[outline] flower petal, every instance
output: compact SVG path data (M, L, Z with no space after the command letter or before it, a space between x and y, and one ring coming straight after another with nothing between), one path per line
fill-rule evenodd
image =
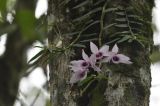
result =
M94 43L90 42L90 48L92 53L96 54L98 52L98 48Z
M70 65L69 67L72 69L69 69L75 72L80 71L78 70L82 70L82 68L80 67Z
M71 78L70 81L71 84L78 82L80 80L79 76L78 78L76 73L73 73Z
M70 63L75 66L81 66L81 64L85 61L83 60L73 60L75 61L71 61Z
M117 54L113 52L107 52L103 54L105 55L104 56L112 57Z
M122 54L118 54L115 56L119 57L119 61L114 61L112 58L113 63L117 64L120 63L128 64L132 64L132 61L131 63L130 58Z
M99 51L103 53L104 54L106 54L108 52L109 48L109 46L107 45L105 45L101 47Z
M92 66L92 67L95 71L100 72L102 70L100 68L95 65Z
M95 65L96 63L96 57L93 53L90 57L90 62L91 66Z
M118 53L119 49L117 45L116 43L112 49L112 52L117 53Z
M105 57L105 58L100 61L100 62L105 63L106 62L110 62L112 58L113 57Z
M87 77L87 71L79 71L74 73L73 73L71 78L70 81L71 84L75 83L84 79ZM80 75L83 74L85 75Z
M83 49L82 51L82 56L84 60L89 61L90 60L88 56L84 51Z
M121 60L130 60L130 58L122 54L117 54L117 55L120 59Z

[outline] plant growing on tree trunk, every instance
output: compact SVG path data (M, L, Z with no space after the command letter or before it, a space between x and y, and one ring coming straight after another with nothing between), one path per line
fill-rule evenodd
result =
M150 73L150 61L149 56L151 52L153 43L152 39L151 18L151 13L153 5L153 0L48 0L49 5L47 17L48 37L49 42L47 47L41 48L43 49L28 62L38 59L30 66L40 66L45 69L49 62L50 78L50 82L51 100L52 106L149 106L149 101L151 76ZM25 61L24 54L27 49L35 40L40 39L35 34L35 32L41 33L41 31L34 28L36 23L33 11L34 7L34 3L29 1L21 0L18 1L15 9L15 18L11 24L6 21L7 12L6 8L7 0L1 0L0 9L1 14L0 18L0 26L2 29L4 25L11 29L10 31L1 30L0 34L8 33L6 48L4 55L0 57L1 84L0 89L1 94L0 97L0 105L13 105L18 89L18 84L22 71L25 67ZM82 54L83 60L78 60ZM110 51L108 46L113 47ZM16 56L17 62L13 61ZM68 67L71 61L71 68ZM92 54L91 56L87 56L87 54ZM103 64L103 62L108 62L107 64ZM74 70L73 76L71 70ZM26 21L30 21L30 23L26 23ZM102 47L99 50L98 47ZM117 50L119 46L120 50ZM120 63L126 63L124 64L118 64ZM79 80L83 81L78 82ZM93 70L95 71L88 71Z
M97 63L100 67L101 65L100 64L107 62L112 62L116 64L123 63L127 64L131 64L130 58L122 54L118 54L119 49L116 44L113 46L115 47L113 47L111 52L108 51L109 47L110 46L105 45L100 48L100 49L99 51L97 47L94 43L90 42L90 48L93 54L92 53L90 57L88 57L88 56L84 51L83 49L82 52L82 56L84 60L74 60L69 63L71 63L70 68L71 66L71 70L75 71L74 72L71 78L70 83L72 84L78 82L76 81L84 80L87 76L87 72L88 72L92 71L90 68L94 69L93 70L94 71L97 71L98 73L102 71L101 70L99 66L98 68L96 65ZM90 83L89 81L88 83Z
M150 54L152 46L151 13L153 5L153 1L145 0L49 0L48 17L48 32L49 48L52 52L52 59L50 59L50 82L51 98L52 106L149 106L149 99L151 82L149 54ZM102 72L100 77L95 78L96 72L88 73L88 78L80 83L73 86L70 85L69 80L70 82L71 73L69 70L68 65L71 60L76 60L81 58L81 50L85 48L85 52L88 54L92 52L88 48L88 43L92 41L99 45L99 48L103 44L108 44L112 46L117 43L120 48L120 52L124 53L131 58L133 63L132 65L122 64L115 64L109 63L109 65L104 64L100 64ZM113 49L114 55L110 59L113 63L117 63L114 56L120 56ZM56 44L61 40L61 45L58 49L62 51L54 52L56 48ZM72 70L77 70L73 66ZM130 58L126 58L128 62Z

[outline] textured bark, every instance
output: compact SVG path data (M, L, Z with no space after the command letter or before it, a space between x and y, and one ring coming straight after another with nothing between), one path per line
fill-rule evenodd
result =
M119 45L121 52L128 55L132 59L133 63L132 65L125 65L121 64L117 65L109 64L108 67L113 71L107 71L105 65L102 70L105 70L104 75L108 72L108 81L102 80L94 83L92 87L87 90L86 93L80 96L78 91L71 92L70 86L68 84L70 77L70 72L68 69L67 64L69 64L70 56L69 54L58 55L58 58L53 59L50 64L50 76L51 96L51 100L52 106L149 106L149 100L151 83L150 62L149 57L150 51L152 44L145 44L145 48L135 41L131 43L125 42ZM49 26L52 22L57 22L56 20L60 17L62 20L59 25L59 29L64 33L71 31L68 17L65 13L65 7L58 6L61 0L49 0L48 17L48 22ZM143 7L143 3L147 4L148 7L151 8L153 7L153 1L147 0L114 0L110 1L110 5L119 6L126 8L134 5L127 5L131 2L140 3ZM54 47L57 44L55 43L61 39L55 34L53 25L48 28L49 36L49 44L50 48ZM152 42L152 32L150 26L148 31L144 30L149 34L144 37ZM109 14L107 18L105 23L111 23L114 14ZM68 45L69 40L66 35L61 37L66 40L61 44ZM147 12L148 16L147 21L151 22L151 9ZM74 17L74 15L79 13L72 13L70 17ZM100 26L95 26L96 31ZM144 14L144 11L138 10ZM68 5L73 5L72 3ZM93 31L92 29L88 31ZM100 16L94 17L96 18ZM103 5L105 4L100 4ZM107 35L107 30L106 33ZM111 38L106 38L109 39ZM76 53L79 54L81 53Z
M54 55L53 51L53 57L50 62L49 66L50 74L50 84L51 96L51 100L52 106L74 106L76 105L72 99L71 100L70 91L70 87L69 82L70 76L70 72L68 69L69 58L70 56L69 52L61 53L57 53ZM57 28L59 28L59 31L62 33L66 33L70 30L70 26L65 15L63 10L64 8L63 6L59 6L60 4L63 0L49 0L48 19L48 32L49 50L51 51L57 47L57 45L61 40L62 42L63 43L59 45L58 48L64 47L69 44L69 38L66 36L57 34Z

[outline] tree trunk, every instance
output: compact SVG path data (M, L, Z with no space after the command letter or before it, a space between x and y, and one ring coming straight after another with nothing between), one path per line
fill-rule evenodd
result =
M149 106L149 100L151 83L150 62L149 57L152 47L153 41L152 41L151 18L151 14L153 5L153 1L147 0L101 0L97 1L91 0L49 0L48 17L48 31L49 49L53 52L53 57L51 60L49 65L50 69L50 77L51 99L52 106ZM68 67L70 60L79 58L81 55L80 50L82 49L72 47L69 50L67 45L71 46L75 43L79 43L81 41L86 42L83 44L87 47L89 42L85 41L86 40L90 41L93 40L100 46L103 44L108 43L112 46L117 42L121 52L129 56L134 64L128 65L120 64L116 65L114 64L102 65L103 73L108 79L107 81L102 79L94 82L87 89L83 94L80 94L76 84L74 90L69 84L69 80L71 76L71 72ZM95 22L92 27L87 27L86 23L91 19ZM77 38L78 34L75 34L75 36L70 36L70 33L78 31L80 30L81 36ZM55 52L54 49L63 49L65 46L64 52ZM81 30L80 26L84 26L85 30ZM92 36L86 36L93 33L97 33ZM131 35L131 38L126 38L127 35ZM58 42L62 42L62 45L57 45ZM77 54L72 57L73 52ZM113 23L117 23L112 28ZM101 29L105 26L105 31ZM128 31L126 35L124 31ZM96 39L98 35L98 41ZM104 12L104 8L106 11ZM118 32L118 34L114 33ZM113 41L110 43L108 42Z

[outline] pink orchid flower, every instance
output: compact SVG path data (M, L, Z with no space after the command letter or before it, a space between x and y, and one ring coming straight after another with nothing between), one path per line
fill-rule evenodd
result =
M119 49L117 45L115 44L110 53L109 51L107 55L108 57L102 60L104 62L110 62L111 61L116 64L122 63L127 64L132 64L132 61L131 63L130 58L122 54L118 54Z
M83 60L75 60L70 62L71 64L70 68L71 66L71 70L76 71L78 66L78 68L80 68L84 69L88 69L90 67L94 69L96 71L101 71L100 68L99 69L96 65L96 57L93 55L90 56L90 57L83 51L85 50L82 50L82 54Z
M76 83L79 81L80 81L84 80L87 76L87 71L88 73L89 69L85 67L84 68L82 64L84 63L79 60L77 61L72 61L72 64L74 64L70 66L71 68L72 71L73 69L73 73L71 78L70 81L71 84ZM96 61L96 57L93 55L90 56L90 59L84 51L83 51L82 55L83 53L83 59L86 59L82 61L84 61L89 59L89 62L91 63L89 63L94 70L97 71L101 71L100 68L95 65Z
M107 45L102 46L99 50L98 47L92 42L90 42L90 46L91 52L95 55L97 60L103 59L104 56L107 56L107 53L109 49L109 46Z
M90 65L90 59L86 53L85 54L84 50L82 50L82 54L83 60L75 60L70 62L71 64L71 66L70 67L74 69L74 67L78 67L83 69L87 69Z
M78 68L75 70L74 69L74 74L73 72L72 76L70 80L71 85L72 84L85 79L87 76L87 70L82 69Z

